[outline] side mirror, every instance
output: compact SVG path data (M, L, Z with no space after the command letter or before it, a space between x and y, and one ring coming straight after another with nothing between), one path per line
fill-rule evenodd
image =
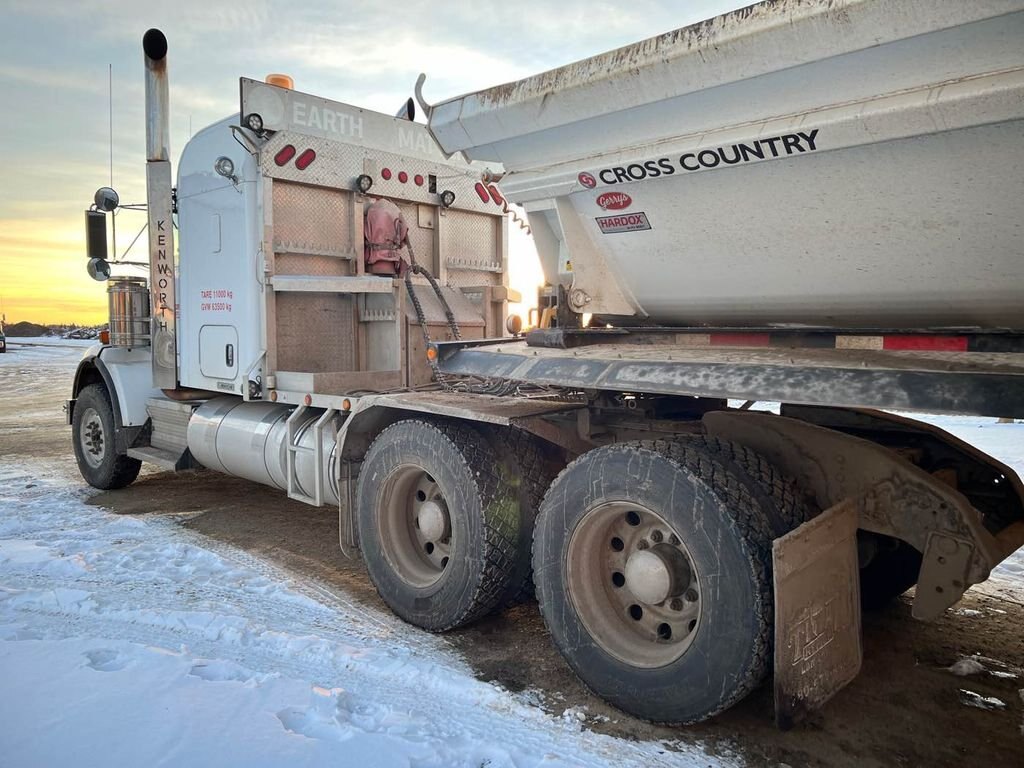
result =
M97 209L104 212L112 212L119 206L119 197L116 191L109 187L100 187L94 195L94 202Z
M87 265L87 270L90 277L95 280L101 282L109 280L111 276L111 272L109 263L103 259L95 258L91 258Z

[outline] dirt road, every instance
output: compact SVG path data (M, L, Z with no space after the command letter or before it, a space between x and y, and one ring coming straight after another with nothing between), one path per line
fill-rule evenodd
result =
M815 716L786 734L773 727L770 688L764 687L734 709L700 726L685 728L656 727L621 714L590 694L573 676L549 640L535 604L522 605L445 636L476 670L479 678L520 692L557 716L572 708L584 708L586 728L628 738L663 741L668 751L674 743L701 743L709 754L736 754L750 765L831 766L1017 766L1024 752L1023 605L971 590L959 606L931 625L912 620L907 596L882 612L864 616L864 673ZM174 475L145 470L138 482L123 491L94 494L90 502L127 515L172 515L193 530L267 558L305 578L371 606L384 609L360 562L343 559L338 548L336 511L317 509L287 499L284 493L206 471ZM20 364L0 367L0 457L27 458L81 486L61 410L80 349L13 348ZM985 656L1002 676L983 673L961 678L946 669L964 656ZM989 711L963 705L961 688L1005 702L1005 709Z

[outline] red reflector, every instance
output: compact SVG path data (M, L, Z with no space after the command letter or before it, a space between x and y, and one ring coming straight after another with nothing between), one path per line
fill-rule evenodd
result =
M502 205L504 201L503 197L494 185L489 185L487 188L493 201L498 205Z
M384 168L381 172L381 177L385 180L390 180L392 177L392 171L388 168Z
M414 176L414 183L418 186L422 186L424 183L424 178L422 175L418 174Z
M408 175L405 171L401 171L398 175L398 180L402 183L406 183L408 180Z
M916 350L945 351L968 351L968 338L961 336L926 336L904 335L886 335L883 341L883 350Z
M292 144L287 144L279 150L277 154L274 157L275 163L279 166L283 166L293 158L296 152L296 148Z
M316 154L313 149L309 148L299 155L295 162L296 167L300 170L304 170L316 159Z
M482 202L486 203L490 201L490 198L486 189L482 183L478 182L475 185L475 190Z
M752 347L769 346L770 342L770 336L766 333L712 333L710 336L710 344L714 346L718 345L733 346L745 346Z

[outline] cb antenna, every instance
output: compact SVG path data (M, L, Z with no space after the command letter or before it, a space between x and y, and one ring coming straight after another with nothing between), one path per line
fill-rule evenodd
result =
M109 186L113 190L113 115L112 92L112 63L108 63L108 97L109 119L108 127L109 149ZM115 257L117 252L116 245L116 217L117 211L113 210L111 217L111 229L112 251Z

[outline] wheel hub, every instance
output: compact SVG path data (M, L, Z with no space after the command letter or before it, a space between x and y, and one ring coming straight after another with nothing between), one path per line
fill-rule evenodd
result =
M105 438L102 421L99 415L93 408L89 408L83 415L80 439L83 454L86 461L90 466L97 467L102 463L106 451Z
M570 539L566 559L567 586L570 599L580 619L595 642L611 655L625 663L638 668L657 668L671 663L685 653L696 635L702 612L701 579L685 544L665 517L641 505L618 501L604 503L590 510L580 519Z
M378 516L378 524L384 553L398 576L412 586L420 588L429 587L440 579L449 563L453 547L450 518L443 492L434 477L419 466L409 464L398 466L383 485Z
M634 551L627 559L624 570L626 583L638 600L648 605L658 605L668 598L681 594L686 588L689 581L689 568L683 555L678 549L665 545L660 545L653 548Z
M435 541L444 538L448 525L448 517L447 512L437 500L430 500L421 504L418 510L417 521L419 529L425 539L429 541Z

